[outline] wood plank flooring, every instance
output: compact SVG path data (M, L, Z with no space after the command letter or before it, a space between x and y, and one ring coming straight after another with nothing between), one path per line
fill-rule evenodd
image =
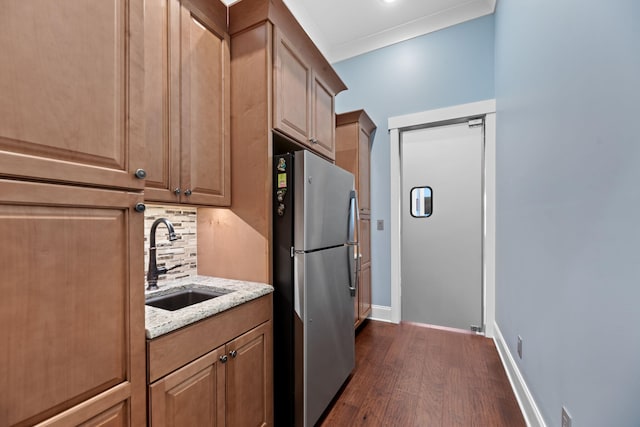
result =
M448 331L407 323L398 325L372 321L366 323L356 337L356 368L347 384L317 425L322 427L355 426L438 426L517 427L526 425L492 340L476 335Z

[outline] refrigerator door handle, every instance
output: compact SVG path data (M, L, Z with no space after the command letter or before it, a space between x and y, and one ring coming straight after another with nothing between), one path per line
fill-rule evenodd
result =
M359 220L359 213L357 197L357 193L355 190L351 190L350 195L349 214L349 218L348 235L347 244L352 245L358 245L358 240L356 240L356 228L358 224Z
M350 288L350 292L351 296L355 297L356 295L357 287L359 286L359 282L360 266L359 244L358 244L354 246L355 256L355 281Z
M359 213L357 197L357 193L355 190L351 190L350 195L348 236L347 243L350 247L348 252L349 280L349 289L351 297L355 297L356 293L359 276L359 245L358 240L356 237L356 228L359 223ZM355 272L351 271L355 267Z
M351 298L356 296L356 288L358 281L358 257L358 245L348 245L348 249L347 253L348 259L349 289Z

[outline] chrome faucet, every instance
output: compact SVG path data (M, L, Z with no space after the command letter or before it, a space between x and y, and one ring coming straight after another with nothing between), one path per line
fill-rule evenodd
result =
M169 231L169 241L173 241L177 240L173 224L167 218L159 218L154 221L151 227L150 233L149 264L147 276L147 284L148 282L147 290L154 290L158 289L157 283L159 274L166 274L169 270L170 271L183 265L179 264L167 269L166 267L157 268L156 251L156 229L160 223L164 223Z

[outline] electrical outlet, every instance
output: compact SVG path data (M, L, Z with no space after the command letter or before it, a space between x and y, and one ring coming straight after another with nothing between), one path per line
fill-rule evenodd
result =
M377 230L384 230L384 220L377 220Z
M517 338L517 352L520 359L522 359L522 346L523 342L522 337L518 335Z
M562 415L561 426L564 427L571 427L572 423L572 417L564 406L562 408Z

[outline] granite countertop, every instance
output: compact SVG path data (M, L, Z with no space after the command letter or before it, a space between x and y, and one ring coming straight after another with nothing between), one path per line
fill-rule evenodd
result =
M224 295L174 311L165 310L145 305L145 320L146 338L152 339L234 307L273 292L273 287L267 284L198 275L165 282L159 285L160 290L145 291L145 298L164 295L178 289L193 288L201 288L222 291L231 291Z

